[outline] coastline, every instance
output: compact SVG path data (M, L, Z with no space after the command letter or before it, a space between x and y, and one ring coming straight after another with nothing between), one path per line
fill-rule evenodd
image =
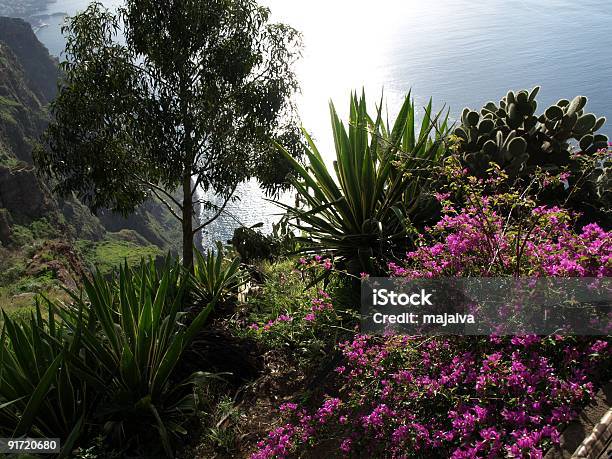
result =
M38 34L41 30L46 28L50 26L50 25L47 21L57 18L64 19L68 14L64 12L55 12L57 13L48 14L32 15L28 17L22 18L30 24L35 34Z
M15 17L25 19L29 19L47 8L51 4L56 3L57 0L24 0L19 4L15 4L13 0L0 0L0 16Z
M65 17L67 13L59 12L48 14L42 13L48 9L49 5L56 3L58 0L23 0L21 4L16 4L11 0L0 0L0 16L21 18L28 22L31 26L35 34L51 25L47 21L55 17Z

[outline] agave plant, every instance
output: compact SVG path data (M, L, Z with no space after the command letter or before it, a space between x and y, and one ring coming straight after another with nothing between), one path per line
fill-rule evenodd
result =
M108 434L135 437L156 429L167 456L172 456L172 435L187 433L182 425L195 410L196 401L192 386L198 380L212 375L200 372L183 381L172 381L173 372L187 346L205 322L216 301L215 296L188 325L184 321L183 309L191 279L177 262L166 261L166 265L159 271L152 262L142 263L137 271L126 266L120 267L118 279L108 280L98 273L90 280L84 279L84 288L88 301L73 294L73 305L60 308L61 317L74 334L80 333L85 357L96 363L99 370L93 383L105 385L92 420L103 423Z
M47 313L47 318L43 317L41 306L37 302L35 311L30 318L22 322L13 320L3 313L3 326L0 336L0 435L4 437L17 437L25 435L63 439L61 457L67 457L82 431L87 411L91 404L83 379L68 361L67 354L77 355L80 344L78 336L66 334L66 328L61 321L57 321L55 312L50 304Z
M285 149L279 146L285 157L293 165L298 177L292 183L305 207L293 207L279 203L293 220L295 227L303 232L301 250L305 252L328 252L350 272L357 273L364 270L370 273L378 272L394 249L407 243L408 229L418 220L424 195L423 191L433 166L445 155L444 140L447 134L448 113L444 117L441 111L433 115L430 101L418 133L414 102L408 93L393 125L383 122L381 101L374 119L368 115L365 94L360 97L352 93L348 128L339 118L333 104L329 104L335 145L334 178L328 169L321 154L308 133L304 132L308 145L306 152L308 167L302 167Z
M217 251L207 250L206 255L196 252L196 263L194 267L194 291L197 301L206 303L210 301L214 298L223 299L227 292L234 291L242 285L245 281L245 277L240 268L240 257L235 257L231 259L226 259L224 250L221 242L216 242Z

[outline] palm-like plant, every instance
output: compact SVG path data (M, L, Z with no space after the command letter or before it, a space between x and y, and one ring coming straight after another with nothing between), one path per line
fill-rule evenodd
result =
M247 280L240 268L240 258L236 256L230 259L226 259L225 252L221 243L218 241L216 252L207 249L206 255L196 251L196 263L194 267L194 291L197 301L206 303L210 301L214 298L223 299L228 292L234 292Z
M298 177L292 183L300 199L307 205L303 208L280 204L294 220L294 225L305 234L301 238L303 252L326 252L335 257L349 272L358 273L361 269L374 274L382 267L380 263L387 259L394 249L400 247L407 242L407 231L417 216L422 204L423 190L432 168L446 153L444 141L448 130L447 126L448 114L442 119L442 112L432 115L430 100L418 133L416 127L415 104L408 94L392 127L382 119L382 103L378 106L375 120L368 115L364 93L359 99L357 95L352 93L348 129L338 117L333 104L330 105L336 157L334 164L335 178L331 175L322 156L308 133L304 132L308 145L306 152L308 166L304 167L292 158L286 150L279 146L286 159L292 163Z
M98 408L93 415L93 419L104 424L108 434L126 435L132 433L135 438L153 428L157 431L167 454L172 456L171 435L187 433L182 425L195 410L196 400L191 386L199 379L210 375L200 372L183 381L172 381L173 372L187 346L205 322L217 298L212 299L189 324L185 323L183 309L192 280L177 262L167 261L163 269L158 270L153 263L142 263L140 269L133 270L126 266L119 269L118 280L107 280L97 273L91 281L84 279L84 288L88 301L74 294L72 306L60 308L61 316L73 334L80 334L84 350L83 357L95 363L98 370L92 383L104 387Z
M27 320L20 322L15 321L3 313L3 327L0 333L0 434L4 437L16 437L28 434L62 439L62 457L69 455L84 426L86 413L91 404L83 379L74 372L66 357L70 354L78 354L79 336L67 336L65 326L58 320L50 304L46 319L42 313L40 305L37 303L35 313Z
M83 278L84 294L73 292L71 305L47 302L48 310L45 318L39 305L29 321L21 322L12 320L5 313L0 338L0 435L6 437L29 435L61 438L64 456L69 455L86 425L103 424L109 434L119 434L131 439L140 439L156 430L167 455L172 456L172 435L187 433L182 425L197 408L193 386L199 379L213 376L207 373L198 372L183 380L177 378L175 370L186 348L203 325L226 284L216 290L203 309L189 322L184 311L194 280L176 261L167 260L164 266L158 269L153 262L143 262L138 270L125 266L119 269L118 276L108 279L99 274Z

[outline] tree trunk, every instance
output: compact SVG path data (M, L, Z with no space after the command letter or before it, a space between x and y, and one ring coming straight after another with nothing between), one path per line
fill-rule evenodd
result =
M186 176L183 181L183 207L182 211L183 249L183 267L193 274L194 271L194 259L193 226L193 209L191 176Z

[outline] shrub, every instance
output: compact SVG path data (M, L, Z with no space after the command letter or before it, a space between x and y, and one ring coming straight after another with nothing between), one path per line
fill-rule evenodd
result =
M424 339L403 337L377 338L359 335L340 346L345 359L337 369L341 390L337 397L328 397L315 411L308 411L290 402L280 406L287 420L271 432L251 458L258 459L293 457L313 447L316 458L318 449L340 451L331 457L432 458L542 457L546 449L559 440L559 425L573 418L582 404L592 395L603 365L609 364L611 355L608 341L562 337L467 338Z
M605 232L595 223L587 225L577 232L571 229L572 215L559 208L536 207L533 211L533 219L526 229L517 225L505 227L506 222L492 210L491 200L484 200L481 208L471 207L464 212L454 215L447 215L431 230L431 234L442 238L441 242L423 246L408 254L405 268L392 263L390 267L396 274L412 277L435 277L447 275L467 276L474 275L504 275L512 273L518 276L530 276L609 277L612 273L612 233Z
M389 268L393 274L410 277L469 276L501 276L508 275L523 276L606 277L612 275L612 233L605 231L595 222L575 230L576 214L563 208L542 206L537 203L538 197L531 194L529 188L507 188L508 177L498 169L485 180L466 175L461 169L451 165L446 172L454 177L452 183L437 196L443 208L443 216L437 224L428 229L419 237L416 250L408 253L404 263L390 263ZM489 189L506 188L509 192L487 194ZM461 195L463 206L453 203L453 195Z
M206 303L216 299L222 299L227 292L235 292L245 281L245 277L240 268L240 257L235 257L230 260L226 260L224 250L221 243L217 243L217 251L208 250L204 256L196 251L196 262L194 268L194 290L197 300Z
M93 418L103 424L108 435L124 439L140 439L149 435L152 429L157 432L167 455L172 455L171 436L186 433L183 424L197 407L191 385L207 374L197 373L184 381L171 381L172 373L186 347L203 325L213 307L216 298L205 307L188 326L181 321L190 283L179 263L167 260L165 266L158 270L153 263L142 263L139 269L133 270L126 265L120 268L118 278L107 280L100 274L93 275L92 280L84 279L84 288L88 301L74 294L72 306L60 308L60 313L71 332L82 336L84 356L87 362L96 362L97 373L92 381L100 391L100 402Z
M280 406L283 422L258 444L252 459L281 458L339 451L337 457L432 458L541 457L548 448L559 442L561 426L575 417L594 392L596 385L608 380L611 374L612 350L609 338L560 336L466 337L412 337L394 336L374 337L360 334L340 345L344 357L337 368L336 393L312 409L288 402ZM498 168L486 179L468 176L463 169L450 166L448 173L453 179L438 196L445 214L440 222L419 238L419 247L408 254L404 263L390 263L391 274L411 278L447 276L610 276L612 268L612 234L591 223L577 232L573 227L571 211L541 206L529 189L510 189L508 193L488 194L486 189L494 189L509 178ZM465 207L455 205L451 199L453 193L466 197Z
M241 259L246 263L251 263L258 260L272 259L273 249L273 244L269 237L264 234L253 227L237 227L234 231L232 239L229 241L240 255Z
M235 230L232 239L229 241L240 255L242 262L249 264L256 261L267 260L273 260L283 255L287 255L296 251L298 247L295 236L291 230L286 219L281 219L281 221L272 225L272 233L268 235L264 234L258 229L263 224L259 224L251 227L240 227Z
M85 382L75 371L70 362L69 355L78 356L81 343L78 334L69 334L64 324L57 318L53 307L49 304L46 319L38 302L35 311L28 320L16 321L3 312L4 322L0 339L0 434L4 437L15 437L29 434L42 437L62 438L62 456L67 456L84 428L87 413L92 403L92 398L86 389Z
M292 348L300 358L306 358L305 363L311 363L322 358L321 349L336 341L342 320L346 318L345 311L341 311L333 305L329 294L321 289L301 297L293 298L291 304L276 313L259 314L259 319L256 314L250 318L257 320L249 324L250 335L265 343L269 348Z
M106 438L131 441L122 445L127 449L152 438L151 432L156 432L167 455L172 456L172 437L186 432L183 426L197 406L192 385L210 374L198 372L183 380L174 380L174 370L191 340L204 324L217 299L213 298L188 325L183 310L189 297L193 280L178 263L167 260L159 270L153 262L142 262L140 268L133 269L125 265L120 268L117 276L108 278L99 273L83 278L84 294L71 292L72 304L48 303L48 317L44 318L39 307L30 321L19 323L5 316L0 342L0 432L6 436L33 434L48 437L60 437L67 454L77 441L84 426L103 425Z
M259 272L263 277L263 282L249 293L244 310L236 318L236 333L255 339L263 348L277 352L288 352L295 360L295 371L305 370L326 365L327 357L334 354L335 343L349 336L358 320L356 312L352 310L353 302L344 301L347 292L354 293L346 276L330 276L330 282L324 291L319 282L315 287L311 279L319 277L324 267L315 268L315 263L322 265L325 261L307 263L303 259L296 269L294 260L287 259L272 263L265 261L258 266Z
M391 251L406 242L410 219L415 217L423 201L423 189L432 165L446 153L443 143L447 121L435 126L442 113L432 116L431 102L426 110L425 118L418 133L416 128L415 105L408 94L392 127L384 123L382 117L382 107L378 107L375 120L368 115L364 94L359 99L355 93L351 98L348 128L340 120L332 103L331 117L336 153L334 165L335 179L329 172L322 157L312 139L305 133L309 146L306 153L309 163L307 169L298 163L283 149L285 156L292 164L300 179L292 182L299 197L305 204L304 208L278 204L286 209L296 228L304 232L305 236L300 238L302 252L311 253L328 252L342 267L353 274L365 270L371 273L382 266L374 266L380 261L386 259Z

